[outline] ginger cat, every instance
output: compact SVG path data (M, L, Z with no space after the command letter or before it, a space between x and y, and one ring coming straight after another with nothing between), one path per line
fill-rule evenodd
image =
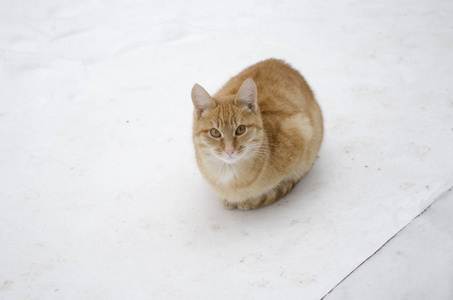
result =
M242 210L248 210L271 204L288 193L295 185L311 168L317 156L323 137L323 121L321 111L308 85L300 73L282 60L268 59L247 68L231 79L212 97L199 85L195 84L192 90L192 98L194 109L193 138L198 166L203 176L217 192L226 208L238 208Z

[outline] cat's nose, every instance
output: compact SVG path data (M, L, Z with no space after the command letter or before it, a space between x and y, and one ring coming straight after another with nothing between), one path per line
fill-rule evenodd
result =
M231 158L232 153L233 155L234 149L235 148L227 148L229 149L225 149L225 151Z

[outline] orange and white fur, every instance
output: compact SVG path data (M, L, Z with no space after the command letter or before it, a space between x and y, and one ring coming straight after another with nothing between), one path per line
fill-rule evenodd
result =
M193 138L198 166L203 176L218 193L225 207L248 210L271 204L288 193L303 176L311 169L316 158L323 138L323 121L321 111L308 85L300 73L282 60L268 59L247 68L231 79L212 97L199 85L195 84L192 90L192 98L194 109Z

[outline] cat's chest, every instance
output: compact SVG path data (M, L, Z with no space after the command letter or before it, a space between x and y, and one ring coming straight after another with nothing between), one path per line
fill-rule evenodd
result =
M231 164L217 164L213 166L212 165L211 172L212 178L216 184L222 185L226 186L231 184L237 179L238 171L236 166Z

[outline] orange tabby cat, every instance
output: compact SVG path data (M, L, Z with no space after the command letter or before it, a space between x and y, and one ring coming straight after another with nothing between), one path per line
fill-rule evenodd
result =
M199 85L195 84L192 90L192 99L194 108L193 138L195 147L197 163L204 178L210 183L220 196L225 207L248 210L273 203L288 193L295 185L311 168L317 156L323 136L323 123L321 111L310 88L300 73L281 60L268 59L247 68L231 79L212 97Z

